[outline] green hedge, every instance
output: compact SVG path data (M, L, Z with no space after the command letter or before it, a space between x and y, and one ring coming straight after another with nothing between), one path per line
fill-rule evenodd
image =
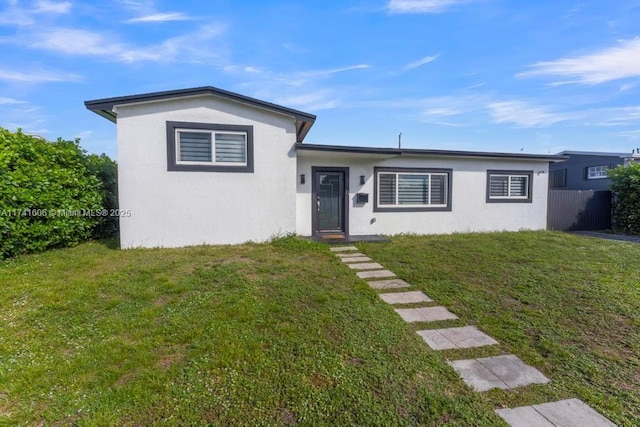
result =
M105 159L95 159L87 155L79 146L79 141L65 141L61 139L51 142L24 134L19 130L13 133L0 127L0 259L23 253L40 251L55 247L71 246L92 237L94 230L98 230L105 221L103 208L107 198L105 186L95 174L107 163Z
M632 163L627 166L619 166L613 169L609 170L608 175L612 180L611 189L614 193L615 197L615 202L613 206L612 214L616 229L618 229L626 233L640 235L640 163Z

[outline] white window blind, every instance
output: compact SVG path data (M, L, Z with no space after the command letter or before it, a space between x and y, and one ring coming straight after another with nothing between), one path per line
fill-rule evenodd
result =
M489 181L489 198L500 199L520 198L524 199L528 198L529 179L528 175L491 174Z
M378 206L383 207L392 207L396 206L403 207L443 207L447 205L447 190L448 174L444 173L420 173L378 172Z
M176 146L179 162L186 163L209 164L247 164L247 137L246 133L240 132L224 132L206 131L176 130L178 144Z

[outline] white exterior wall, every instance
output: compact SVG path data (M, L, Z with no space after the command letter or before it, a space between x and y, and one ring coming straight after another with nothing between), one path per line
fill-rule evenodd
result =
M444 158L409 158L405 156L392 158L361 154L298 151L298 174L306 174L306 184L297 183L297 233L304 236L312 235L312 206L311 201L312 181L311 166L349 167L349 234L356 235L414 233L421 234L442 234L460 232L509 231L546 229L547 217L548 163L543 161L448 157ZM390 167L437 168L452 169L452 210L441 212L374 212L374 166ZM489 169L512 170L533 170L532 203L486 203L487 173ZM357 192L369 193L369 203L362 205L355 204L355 196ZM360 185L360 175L365 175L365 185Z
M294 118L211 96L205 96L117 107L118 175L119 206L121 210L130 210L132 216L120 218L121 247L125 248L138 247L174 247L203 244L232 244L250 241L263 241L279 234L296 232L296 192L295 123ZM254 136L254 173L248 173L167 171L167 146L166 121L246 125L252 125Z

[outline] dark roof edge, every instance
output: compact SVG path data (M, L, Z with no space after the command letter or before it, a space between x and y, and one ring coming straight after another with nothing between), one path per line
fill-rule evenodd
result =
M95 112L108 110L110 111L117 105L154 101L175 98L210 94L243 103L245 103L270 110L293 116L298 120L305 121L315 121L316 117L315 115L253 98L210 86L167 91L108 98L85 101L86 108Z
M488 158L507 158L529 160L554 161L554 162L566 160L569 157L557 155L543 155L519 153L478 152L474 151L441 150L437 149L406 149L367 147L344 146L330 145L310 144L296 143L296 150L352 153L373 154L400 155L422 155L445 156L471 157Z
M579 151L566 150L558 153L556 154L558 155L568 156L573 155L594 156L607 157L620 157L622 158L627 157L631 157L633 153L609 152L601 152Z

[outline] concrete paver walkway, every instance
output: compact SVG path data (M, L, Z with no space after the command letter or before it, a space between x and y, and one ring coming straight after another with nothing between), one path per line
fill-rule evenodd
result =
M452 367L458 372L466 383L477 391L485 391L495 388L507 389L532 384L542 384L551 381L537 370L526 364L516 356L512 355L499 356L476 359L472 359L453 361L449 362Z
M495 411L509 424L514 427L539 426L544 427L560 426L567 427L609 427L616 426L612 422L591 408L579 399L568 399L565 400L537 405L519 407L511 409L500 409Z
M470 348L498 344L498 342L489 336L480 331L474 326L467 326L463 327L427 330L416 331L432 349L436 350L455 349Z
M443 320L457 319L457 316L444 307L440 306L434 307L426 307L402 309L395 309L396 313L402 317L402 319L409 323L414 322L429 322Z
M378 295L381 299L389 304L404 304L424 302L432 302L433 300L426 295L420 291L413 291L409 292L405 292L385 293Z
M508 389L531 384L543 384L551 381L540 372L527 364L514 355L501 356L453 361L449 362L467 384L478 391L485 391L494 388ZM615 425L578 399L569 399L562 401L508 409L500 409L495 412L512 426L519 427L535 426L598 427L609 427ZM335 255L343 260L352 270L363 270L356 273L361 279L385 279L368 281L369 286L374 289L394 289L411 287L408 283L398 278L391 272L358 251L354 245L330 248ZM473 326L416 331L433 350L470 348L496 344L498 342ZM450 312L443 306L400 309L394 309L406 322L428 322L440 320L457 319L456 315ZM380 298L390 304L429 302L434 301L420 291L379 294Z

